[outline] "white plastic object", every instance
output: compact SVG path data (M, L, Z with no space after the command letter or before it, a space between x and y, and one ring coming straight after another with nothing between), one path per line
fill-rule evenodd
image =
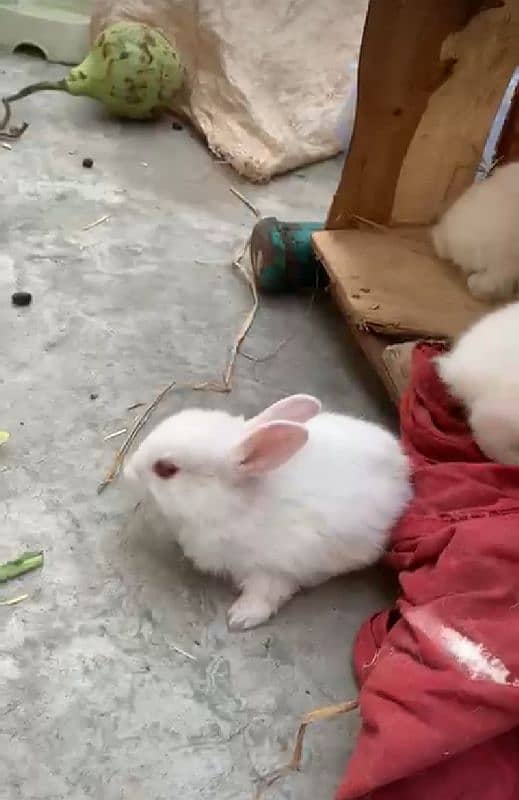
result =
M48 61L69 64L76 64L83 60L89 49L89 17L92 4L91 0L0 0L0 46L13 52L24 47L38 49Z
M349 81L350 89L343 109L339 117L337 127L337 136L343 150L348 152L355 122L357 103L358 85L358 61L356 60L349 63L347 70L349 77Z

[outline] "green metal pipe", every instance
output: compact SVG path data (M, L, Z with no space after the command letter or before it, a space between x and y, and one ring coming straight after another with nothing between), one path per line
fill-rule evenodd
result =
M328 284L328 277L315 255L312 244L312 234L324 228L324 224L315 222L293 223L281 222L274 217L269 217L259 220L252 233L250 249L252 266L258 288L265 293L275 293L294 292L300 289L322 288Z

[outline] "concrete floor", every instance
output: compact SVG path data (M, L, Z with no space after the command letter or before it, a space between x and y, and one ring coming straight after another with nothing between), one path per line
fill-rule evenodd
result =
M132 404L150 401L167 382L219 377L250 299L229 261L254 224L251 214L228 190L242 184L228 168L215 162L187 131L173 132L170 123L125 126L104 118L96 104L56 94L42 94L16 105L16 120L28 119L32 126L11 151L0 148L2 207L0 218L0 340L2 344L0 427L11 431L11 442L0 450L1 561L26 549L45 549L45 569L1 588L1 599L27 592L30 598L16 606L0 608L0 783L2 800L72 800L90 797L105 800L163 800L180 797L249 800L257 778L286 760L300 716L309 709L356 695L348 659L358 623L387 600L387 588L378 572L349 576L296 599L267 626L243 635L228 633L224 615L232 597L229 586L198 574L185 562L156 511L147 505L136 510L119 482L98 497L95 490L121 440L103 437L133 422ZM326 298L308 314L307 299L264 300L244 350L262 359L285 337L293 336L275 357L256 362L240 357L231 396L172 394L159 408L156 419L194 401L252 413L289 391L317 393L331 408L388 421L388 407ZM315 727L308 732L303 771L269 788L265 798L308 800L332 798L359 725L355 715ZM340 163L331 161L261 187L240 186L265 214L296 220L323 219L339 175ZM0 94L63 70L25 57L0 57ZM9 304L12 291L27 288L34 296L32 307L19 310ZM88 231L82 228L108 213L110 220ZM92 171L81 168L85 155L96 161Z

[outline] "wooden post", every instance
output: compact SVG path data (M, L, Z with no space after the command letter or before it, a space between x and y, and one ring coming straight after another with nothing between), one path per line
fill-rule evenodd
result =
M456 62L455 58L442 58L442 46L447 36L464 27L474 15L485 9L503 6L503 1L473 0L370 0L360 52L357 115L351 145L340 183L328 216L327 228L338 229L349 227L351 215L359 215L372 221L384 224L390 221L397 184L403 160L431 96L449 76Z

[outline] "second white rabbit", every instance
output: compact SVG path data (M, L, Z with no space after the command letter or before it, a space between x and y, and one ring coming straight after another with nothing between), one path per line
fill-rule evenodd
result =
M518 293L519 283L519 161L497 168L487 179L472 184L445 213L432 233L435 250L441 258L449 259L459 266L467 277L468 290L477 298L491 300L510 299Z
M475 440L487 457L503 464L519 465L519 302L515 302L485 315L462 335L451 351L441 356L437 360L439 374L449 389L451 394L463 404L467 413L467 418Z

